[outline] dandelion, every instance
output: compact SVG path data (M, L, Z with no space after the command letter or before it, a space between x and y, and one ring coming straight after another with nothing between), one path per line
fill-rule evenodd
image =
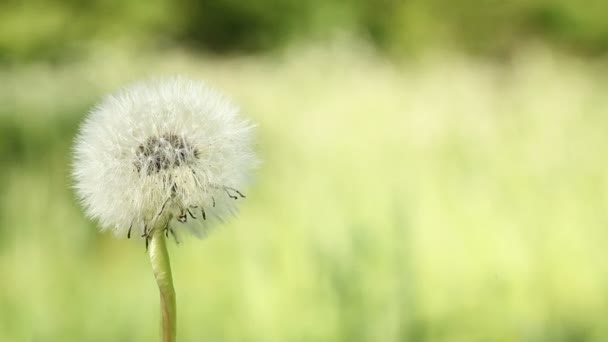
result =
M239 115L238 108L217 92L202 83L178 77L168 79L135 83L105 98L87 115L76 140L73 172L76 191L88 215L99 222L102 230L111 230L116 236L130 238L135 237L144 239L161 294L161 307L164 341L175 341L175 297L165 239L170 236L178 243L186 233L199 237L205 236L214 224L235 213L238 200L246 197L241 190L256 162L250 146L252 125Z

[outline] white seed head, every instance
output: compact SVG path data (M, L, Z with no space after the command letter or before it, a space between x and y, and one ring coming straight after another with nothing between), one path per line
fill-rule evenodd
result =
M76 140L73 172L76 191L89 216L98 220L103 229L111 229L118 236L147 236L149 229L169 219L167 230L177 238L183 230L201 237L213 223L235 213L238 200L244 197L241 191L251 170L258 163L250 148L252 125L239 114L238 108L217 92L202 83L178 77L153 81L140 82L128 86L105 98L91 111L81 127Z

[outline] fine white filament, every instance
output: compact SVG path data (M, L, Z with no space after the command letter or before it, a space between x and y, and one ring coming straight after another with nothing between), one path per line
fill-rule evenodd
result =
M73 171L76 191L89 216L98 220L103 229L111 229L118 237L147 236L149 229L160 220L169 220L166 228L177 240L183 230L199 237L203 236L212 224L226 216L235 214L237 202L246 195L241 191L257 161L251 149L252 124L239 114L238 108L220 94L203 83L179 77L165 79L134 83L103 99L87 116L76 139Z

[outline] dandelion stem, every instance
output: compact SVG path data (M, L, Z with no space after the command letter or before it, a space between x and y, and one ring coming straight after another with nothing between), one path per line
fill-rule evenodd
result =
M149 249L149 255L154 275L156 279L159 288L161 305L161 318L163 342L176 342L176 297L173 284L169 256L167 249L163 226L156 226L150 233L151 235Z

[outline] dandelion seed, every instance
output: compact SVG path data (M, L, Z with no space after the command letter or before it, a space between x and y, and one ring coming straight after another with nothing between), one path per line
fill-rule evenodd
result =
M119 236L130 236L130 231L146 236L145 226L151 227L169 216L169 226L179 235L183 231L204 236L209 227L232 213L238 203L234 199L245 198L241 191L256 160L250 148L252 125L239 115L238 109L220 94L201 83L178 77L156 81L135 83L107 97L90 112L79 133L75 148L74 174L77 192L89 216L99 221L102 229L109 229ZM188 208L202 207L203 217L192 214ZM193 223L186 228L186 222Z

